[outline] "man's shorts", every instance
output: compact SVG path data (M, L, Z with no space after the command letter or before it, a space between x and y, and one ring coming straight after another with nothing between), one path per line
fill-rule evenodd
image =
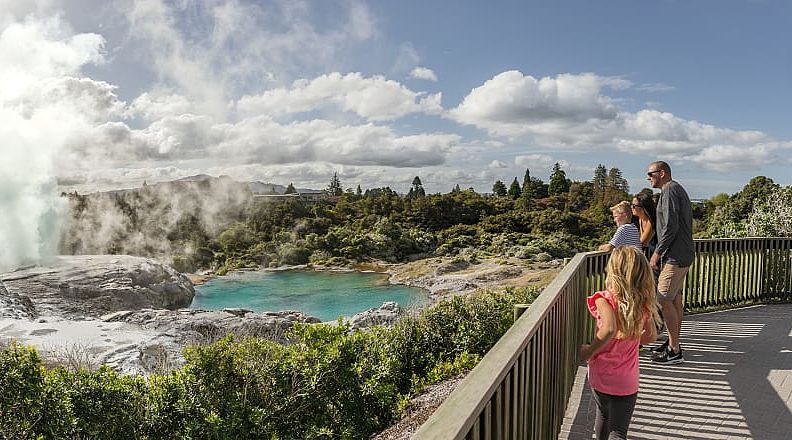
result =
M657 289L658 287L658 300L663 301L673 301L677 295L681 294L686 275L690 267L681 267L667 263L663 265L658 280Z

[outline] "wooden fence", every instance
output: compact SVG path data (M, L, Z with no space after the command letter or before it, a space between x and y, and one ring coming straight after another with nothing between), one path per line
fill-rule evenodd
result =
M579 345L590 340L593 326L585 307L585 297L604 287L605 268L609 254L601 252L578 253L480 362L412 438L429 440L448 439L550 439L557 438L579 363L577 353ZM687 278L684 295L686 309L697 311L733 307L745 304L773 301L788 301L792 299L792 238L695 239L696 258Z

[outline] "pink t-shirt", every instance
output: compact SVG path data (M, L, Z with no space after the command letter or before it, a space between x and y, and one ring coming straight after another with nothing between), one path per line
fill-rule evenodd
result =
M614 336L604 347L588 360L588 372L589 382L594 390L611 395L624 396L636 393L639 388L639 339L627 339L619 340ZM613 294L608 291L600 291L587 298L589 312L597 319L597 330L601 325L601 320L595 303L598 298L606 299L615 312L617 308Z

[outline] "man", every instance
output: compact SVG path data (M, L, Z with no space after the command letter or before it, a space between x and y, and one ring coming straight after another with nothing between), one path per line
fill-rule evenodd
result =
M632 215L630 202L623 201L618 204L610 208L612 212L614 220L617 226L617 230L609 242L600 246L598 250L610 252L618 246L627 245L634 246L640 249L641 247L640 234L637 228L632 222Z
M662 190L657 207L657 235L658 241L655 251L651 257L650 264L656 271L660 267L658 282L658 297L668 334L668 341L656 349L657 353L652 357L652 361L661 364L676 364L684 362L679 340L683 313L682 289L687 272L694 259L694 247L692 235L692 210L688 194L682 186L672 179L670 166L666 162L656 161L649 165L647 175L652 187Z

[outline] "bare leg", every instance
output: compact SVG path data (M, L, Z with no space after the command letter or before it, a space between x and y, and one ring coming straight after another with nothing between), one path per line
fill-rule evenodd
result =
M662 300L661 305L663 310L663 314L666 324L666 329L668 334L669 348L675 352L679 352L679 337L681 325L681 317L678 311L675 303L676 299L674 300ZM680 298L678 294L676 298Z
M683 305L682 294L681 292L673 299L674 306L677 313L677 325L675 330L676 336L675 340L676 344L675 352L679 352L679 346L681 331L681 327L683 318L684 310Z

